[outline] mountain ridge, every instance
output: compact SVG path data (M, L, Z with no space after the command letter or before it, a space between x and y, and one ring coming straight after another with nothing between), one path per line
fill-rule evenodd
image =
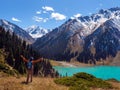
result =
M29 26L28 28L25 28L25 32L26 30L29 34L31 36L36 39L41 37L51 31L49 29L45 29L41 27L35 25L31 25L33 26Z
M88 58L92 60L97 59L95 60L105 59L110 56L115 57L118 51L119 51L120 41L120 29L119 27L115 27L116 23L113 22L118 21L119 21L119 25L120 23L120 19L111 19L109 20L104 23L90 35L87 37L86 37L85 41L84 48L83 52L79 55L78 59L81 60L83 60L83 58L88 60ZM94 51L93 52L93 47L96 50ZM86 52L87 54L87 55L85 54Z
M12 35L13 32L19 37L23 40L24 40L28 43L30 43L30 44L34 42L34 39L24 30L18 26L4 19L0 19L0 26L3 27L6 31L10 30L9 31Z
M119 24L116 23L120 21L118 20L118 21L114 21L116 18L117 19L120 19L120 8L115 7L117 8L115 8L108 9L106 10L102 10L102 9L97 13L90 16L82 16L74 19L70 19L63 24L57 28L53 29L53 31L38 39L36 41L33 45L33 47L39 51L44 57L50 58L58 60L65 60L69 61L73 58L79 59L78 58L82 53L84 49L84 45L86 44L85 40L88 36L92 34L97 30L99 31L98 28L102 26L106 22L110 22L110 20L115 19L113 20L115 26L112 27L118 27L119 32L120 31ZM86 60L86 63L88 63L88 60ZM111 22L110 24L108 26L112 24Z

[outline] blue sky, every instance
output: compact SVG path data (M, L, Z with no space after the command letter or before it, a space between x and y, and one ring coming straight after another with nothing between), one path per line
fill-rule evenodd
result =
M59 26L65 22L67 20L72 17L77 17L82 15L83 16L89 15L93 13L97 13L100 9L108 9L114 7L120 7L120 0L1 0L0 3L1 3L0 8L0 18L3 19L7 20L13 23L18 25L23 28L25 28L32 25L36 25L44 28L51 29L52 29Z

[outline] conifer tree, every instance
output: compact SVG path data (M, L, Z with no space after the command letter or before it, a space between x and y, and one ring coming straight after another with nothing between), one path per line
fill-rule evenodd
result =
M7 54L6 59L5 57L7 64L8 64L18 71L20 72L18 73L24 74L26 73L26 69L25 64L21 58L20 56L21 54L25 56L28 60L31 55L32 57L33 55L34 59L40 58L40 54L39 54L35 51L33 49L29 44L26 44L26 42L22 40L13 32L14 33L12 33L8 31L10 30L6 31L1 27L0 28L0 49L6 50L5 51ZM48 61L44 61L41 63L37 63L35 66L34 70L36 75L40 75L39 74L40 71L42 75L45 76L52 75L51 73L51 69L53 69L51 65Z

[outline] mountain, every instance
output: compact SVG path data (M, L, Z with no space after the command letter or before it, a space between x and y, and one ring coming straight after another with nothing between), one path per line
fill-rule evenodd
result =
M33 25L34 26L27 27L29 28L25 29L29 34L31 36L34 38L39 38L48 33L49 32L51 31L46 29L45 29L41 27Z
M14 33L13 32L19 37L23 40L27 41L27 43L31 43L30 44L34 42L34 39L24 30L18 26L14 24L3 19L0 19L0 26L3 27L7 32L9 29L10 33Z
M115 34L119 34L120 30L119 26L120 24L119 22L118 24L120 17L120 8L118 7L115 8L106 9L102 9L97 13L90 16L82 16L74 19L70 19L63 24L57 28L56 28L49 33L42 37L36 40L36 41L33 45L33 47L39 51L44 57L59 60L65 60L69 61L73 59L77 59L78 61L88 63L89 59L91 59L90 57L92 57L89 49L90 45L95 43L95 45L100 45L105 44L106 46L109 44L105 43L102 43L104 42L108 42L105 40L109 40L110 41L110 37L113 37L115 40L115 42L113 41L114 44L117 40L119 46L119 43L120 41L118 42L119 36ZM99 56L99 49L104 49L99 46L95 46L93 49L95 55L96 55L100 57L98 58L103 58L101 55ZM104 32L105 27L110 30L108 30L107 37L105 33L101 33L102 31ZM104 39L103 40L100 44L98 43L96 38L100 39L100 38ZM111 53L113 53L114 49L113 47L112 49L113 51L109 54L107 55L111 55ZM86 54L90 58L85 58ZM95 42L89 42L93 40L94 40L95 38ZM83 55L85 57L81 58L79 58ZM113 35L112 32L116 31L115 32ZM94 59L97 59L97 57L94 57ZM117 52L118 49L114 51ZM111 31L111 33L109 33L109 31ZM104 36L106 38L103 38L102 38ZM109 27L109 28L106 27L110 26ZM109 50L106 51L109 52ZM108 43L110 44L112 43ZM87 50L89 51L86 51Z
M86 37L84 41L85 41L83 49L83 51L79 54L78 59L81 62L88 62L90 61L91 63L91 59L93 62L94 60L99 61L97 60L104 59L105 61L106 57L113 56L111 57L115 57L118 52L120 49L120 19L115 19L117 18L108 20L97 28L93 33Z

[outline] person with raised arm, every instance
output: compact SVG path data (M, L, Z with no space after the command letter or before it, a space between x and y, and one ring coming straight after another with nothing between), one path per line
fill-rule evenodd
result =
M21 56L22 60L27 63L27 75L26 84L28 84L29 80L30 79L31 79L30 82L32 82L32 79L34 66L35 63L43 61L43 58L40 58L36 60L35 61L33 57L30 57L30 59L26 59L22 54Z

